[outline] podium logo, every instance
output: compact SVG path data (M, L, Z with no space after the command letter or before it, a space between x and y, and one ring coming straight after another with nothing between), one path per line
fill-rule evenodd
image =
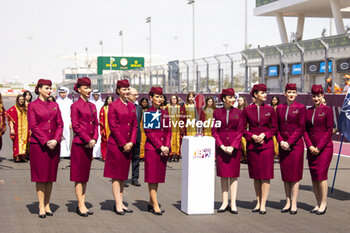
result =
M211 149L212 148L205 148L203 149L199 149L194 152L194 154L193 158L198 158L203 159L211 157L212 154Z
M153 111L155 112L144 112L143 119L144 130L145 129L160 129L161 127L161 112L157 111Z

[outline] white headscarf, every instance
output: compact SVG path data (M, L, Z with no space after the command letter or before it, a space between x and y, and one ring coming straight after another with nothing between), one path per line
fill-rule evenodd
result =
M56 101L59 106L62 116L64 123L70 124L71 119L70 118L70 108L72 103L73 103L71 99L68 98L69 90L69 89L65 87L62 87L58 89L57 99ZM58 94L61 92L66 92L67 94L66 98L62 99L62 97Z
M64 140L61 141L61 146L60 157L69 157L70 155L70 134L71 132L70 127L71 123L70 108L72 104L72 100L68 98L69 90L69 89L65 87L62 87L58 89L57 94L57 99L56 101L59 106L61 113L62 119L64 124L63 131L63 136ZM63 99L63 98L58 94L62 92L66 92L67 94L66 98Z
M90 96L89 101L90 102L94 104L95 104L97 111L98 116L99 114L99 113L104 104L103 100L102 102L101 93L100 94L99 90L96 89L94 90L93 90ZM94 95L99 95L99 96L98 100L95 100L93 96Z

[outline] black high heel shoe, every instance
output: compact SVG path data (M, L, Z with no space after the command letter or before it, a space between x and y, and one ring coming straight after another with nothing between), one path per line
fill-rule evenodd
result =
M82 213L79 208L78 206L76 210L76 211L78 215L84 217L88 217L88 213Z
M260 210L259 213L261 215L265 215L267 213L265 209L265 211Z
M87 214L89 215L93 215L95 213L93 211L89 210L88 210Z
M229 211L232 215L233 214L237 215L238 214L238 210L233 210L231 209L233 208L229 207Z
M309 211L311 212L310 213L314 214L315 213L319 210L313 209Z
M252 209L252 212L255 213L259 212L260 210L260 208L256 208L258 209Z
M294 211L290 210L290 214L292 215L296 215L297 214L297 210Z
M162 211L158 212L155 211L153 206L149 204L148 204L147 208L148 212L150 212L154 214L155 215L159 215L157 216L164 215L162 214L166 211L164 210L160 210Z
M46 216L53 216L53 213L51 212L46 212L46 214L45 212Z
M316 211L316 215L324 215L326 213L327 207L323 210L325 211Z
M223 213L230 210L229 204L228 207L227 205L224 209L220 209L220 207L217 211L217 213Z
M286 213L290 211L291 209L291 207L287 208L289 209L281 209L281 213Z
M122 210L126 213L133 213L133 210L129 209L124 209Z
M120 211L122 212L117 211L117 209L115 205L114 205L113 209L116 214L119 215L125 215L125 211Z
M38 217L41 218L46 218L46 214L40 215L39 213Z

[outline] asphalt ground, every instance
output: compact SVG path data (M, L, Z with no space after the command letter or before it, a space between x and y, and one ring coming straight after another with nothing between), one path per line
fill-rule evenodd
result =
M180 210L181 200L181 163L168 163L166 183L159 185L158 199L165 211L164 216L155 216L147 211L148 191L147 186L144 182L144 164L141 162L140 173L140 179L141 187L132 186L125 188L124 195L125 204L135 212L124 216L116 215L113 211L113 199L110 180L103 177L104 162L97 160L93 161L88 185L86 201L88 207L94 211L94 215L85 218L78 216L75 212L77 203L73 183L69 181L69 168L63 169L69 164L69 160L64 159L59 163L58 180L54 184L51 200L51 207L55 216L42 219L38 218L38 205L35 187L35 183L30 182L30 168L29 163L14 163L12 159L12 144L7 131L3 138L3 148L0 153L0 232L24 232L28 233L51 232L169 232L310 232L350 232L350 187L349 183L350 171L350 158L341 157L334 191L331 195L329 190L328 207L326 215L318 216L309 213L316 202L312 190L310 174L305 160L304 176L300 186L297 215L283 214L279 211L284 205L284 190L278 163L275 163L275 177L271 182L271 189L268 199L266 216L250 212L255 205L255 195L252 181L248 175L247 165L241 164L241 174L239 181L237 201L239 214L234 216L228 212L219 214L188 216ZM220 180L216 176L215 187L215 208L219 208L221 204L221 195ZM334 156L329 172L329 182L327 186L331 187L337 157ZM6 109L13 105L13 99L4 101Z

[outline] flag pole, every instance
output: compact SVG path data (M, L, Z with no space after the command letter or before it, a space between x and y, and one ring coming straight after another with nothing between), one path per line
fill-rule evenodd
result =
M343 142L344 135L342 134L340 146L338 155L336 167L334 175L333 182L331 190L331 193L333 193L334 186L337 172L339 162L340 156L341 151Z

